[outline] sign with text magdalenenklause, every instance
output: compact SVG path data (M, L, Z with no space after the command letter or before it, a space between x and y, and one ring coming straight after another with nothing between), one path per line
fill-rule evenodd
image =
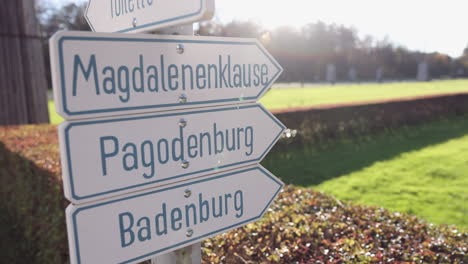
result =
M168 36L74 32L59 32L50 41L51 53L52 75L57 112L67 120L140 113L248 102L254 102L261 98L271 87L282 71L281 67L256 39L245 39L187 36Z
M215 0L90 0L86 12L85 17L92 30L96 32L121 32L138 33L154 31L154 30L171 26L182 25L205 20L209 20L213 17L215 9Z
M260 166L217 174L188 183L182 183L114 199L109 201L104 201L83 205L70 205L67 209L66 213L71 264L95 263L139 263L159 255L178 249L260 219L264 214L271 203L281 190L283 183Z
M86 120L62 123L59 129L65 197L75 203L82 203L168 184L250 164L259 163L278 140L285 128L277 119L261 106L256 104L248 105L189 110L95 120Z

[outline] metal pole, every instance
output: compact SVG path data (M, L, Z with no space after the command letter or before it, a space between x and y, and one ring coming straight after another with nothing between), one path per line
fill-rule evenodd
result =
M188 35L192 36L194 35L193 24L190 24L186 25L176 26L165 28L158 30L159 34L164 35Z
M154 258L151 261L152 264L201 264L201 243L197 243L186 247ZM160 30L160 34L169 35L194 35L193 27L193 23L188 25L176 26L167 28Z
M154 264L201 264L201 243L197 243L190 246L175 251L170 253L153 258L151 263Z

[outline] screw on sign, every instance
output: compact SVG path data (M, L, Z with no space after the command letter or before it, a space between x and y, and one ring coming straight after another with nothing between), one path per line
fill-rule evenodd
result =
M186 95L185 94L181 94L179 98L179 103L186 103L188 99Z

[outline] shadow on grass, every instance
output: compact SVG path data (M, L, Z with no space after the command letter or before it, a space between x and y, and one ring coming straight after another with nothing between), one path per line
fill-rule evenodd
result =
M381 133L375 135L352 139L343 139L338 141L306 146L302 148L292 147L287 151L272 151L261 164L279 177L286 183L304 187L317 185L323 182L367 167L376 162L392 159L403 153L417 150L444 142L468 134L468 115L435 121L426 124L413 127L405 127Z

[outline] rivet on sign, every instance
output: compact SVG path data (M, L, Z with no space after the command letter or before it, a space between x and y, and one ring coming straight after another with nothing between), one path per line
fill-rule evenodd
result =
M183 54L184 52L184 45L182 44L178 44L176 48L177 53L179 54Z
M185 94L181 94L179 97L179 103L186 103L188 100L187 96Z
M135 27L137 26L137 19L135 18L134 17L132 23L134 28Z
M182 160L182 167L183 169L187 169L189 167L190 163L188 161L184 160L183 162Z
M179 121L179 125L181 128L185 128L187 125L187 120L183 119L180 119Z
M186 189L184 192L184 196L185 198L189 198L191 196L192 192L190 189Z
M192 237L193 233L194 233L193 229L188 229L186 233L187 238L188 237Z

